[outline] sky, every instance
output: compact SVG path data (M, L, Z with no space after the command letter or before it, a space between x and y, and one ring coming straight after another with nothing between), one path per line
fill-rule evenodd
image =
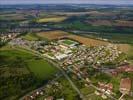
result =
M69 3L82 4L80 3L87 4L120 4L118 5L125 4L133 4L133 0L0 0L0 4L58 4L65 3Z

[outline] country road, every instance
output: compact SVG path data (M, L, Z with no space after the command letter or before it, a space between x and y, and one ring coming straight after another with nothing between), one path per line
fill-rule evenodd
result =
M77 87L72 81L62 68L59 67L59 64L45 57L40 53L31 49L24 47L22 47L18 48L17 46L17 48L13 46L14 48L21 51L26 52L28 51L30 53L43 59L46 61L47 61L52 64L58 69L61 71L61 72L69 82L74 90L76 91L82 100L86 100L86 98L80 91ZM22 49L21 50L21 48L22 48Z
M35 92L43 89L46 85L45 83L44 85L39 88L36 89L32 91L27 94L26 94L22 97L18 100L24 100L24 98ZM51 84L54 80L55 81L63 75L61 75L50 81Z
M61 67L59 67L59 64L57 62L53 61L50 59L45 57L40 53L31 49L30 49L26 47L19 47L21 48L16 47L18 48L14 47L15 48L18 50L25 52L28 52L43 59L46 61L47 61L52 64L58 69L61 71L61 72L69 82L74 90L76 91L82 100L87 100L87 97L84 96L77 87L72 81L69 77ZM100 89L94 85L92 83L91 85L92 87L99 91L100 91ZM113 100L117 100L117 99L110 95L106 95L109 97ZM83 78L83 80L84 80L84 79Z

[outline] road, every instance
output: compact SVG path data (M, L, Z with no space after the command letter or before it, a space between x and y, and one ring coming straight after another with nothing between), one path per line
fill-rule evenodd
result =
M43 90L45 88L46 84L45 84L39 88L36 89L30 92L19 99L20 100L24 100L25 97L29 96L29 95L41 90ZM59 76L49 82L52 83L54 81L55 81L63 75L59 75Z
M50 59L45 57L40 53L31 49L30 49L26 47L20 47L20 49L17 47L16 49L27 52L28 50L29 52L30 53L43 59L46 61L47 61L52 64L58 69L61 71L61 72L69 82L74 90L77 92L82 100L87 100L87 99L80 91L77 87L72 81L69 77L61 67L58 66L60 66L57 62L53 61ZM96 90L101 91L99 88L92 84L89 85L91 86L96 89ZM107 95L107 96L113 100L117 100L117 99L110 95L105 94ZM82 79L85 81L83 78ZM24 49L21 49L22 48Z
M45 61L48 61L49 63L53 64L55 67L58 68L65 77L68 80L72 87L78 94L82 100L86 100L86 97L80 91L77 87L71 80L68 75L65 72L61 67L59 67L59 64L51 60L51 59L49 59L43 56L41 53L38 52L33 50L26 47L21 47L20 49L17 47L17 48L15 47L17 50L20 50L24 52L24 51L27 52L28 49L29 53L33 54L33 55L40 57L40 58L44 59ZM22 50L21 48L25 49L25 50ZM26 50L26 51L25 51Z
M87 100L87 99L80 91L77 87L72 81L69 77L61 67L60 68L58 63L53 61L50 59L45 57L40 53L31 49L30 49L26 47L20 47L20 49L17 47L16 49L20 50L24 52L24 51L27 52L28 52L43 59L46 61L47 61L52 64L58 69L61 71L61 72L69 82L74 90L76 91L82 100ZM100 89L94 85L92 84L89 85L91 86L97 90L100 91ZM109 97L113 100L117 100L117 99L110 95L106 95ZM83 80L84 80L84 79L83 78Z
M100 89L94 85L93 85L91 81L90 81L89 85L90 84L89 86L93 87L95 89L102 92L101 89ZM113 100L118 100L115 98L111 95L109 95L104 92L104 94ZM82 79L83 81L87 81L83 78Z
M20 47L20 49L17 47L16 49L20 50L24 52L25 50L25 52L30 51L28 52L43 59L46 61L47 61L52 64L58 69L61 71L61 72L69 82L74 90L76 91L82 100L87 100L87 99L80 91L77 87L71 80L69 77L61 67L58 66L60 65L56 62L52 61L52 60L45 57L40 53L31 49L30 49L26 47ZM92 84L89 85L91 86L97 90L100 91L100 89L94 85ZM113 100L117 100L117 99L110 95L106 95L109 97ZM23 48L23 49L22 50L22 48ZM83 78L83 80L84 80L84 79Z
M107 95L105 96L107 96L113 100L117 100L117 99L110 95L108 95L105 93L103 93ZM89 85L91 86L96 89L96 90L101 91L99 88L92 84Z
M123 93L118 100L122 100L122 99L126 94Z

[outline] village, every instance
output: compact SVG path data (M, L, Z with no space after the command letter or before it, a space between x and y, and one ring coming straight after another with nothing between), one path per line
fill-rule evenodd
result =
M13 32L9 33L11 32L4 34L5 33L1 33L0 36L0 45L2 45L8 41L13 39L19 35L21 34L19 33L11 33Z
M96 90L94 93L99 96L100 96L104 99L108 99L109 96L113 97L117 94L113 92L113 87L114 89L113 83L106 83L98 81L97 86L95 86L91 83L93 83L89 78L89 73L88 69L91 65L93 69L100 69L101 72L108 74L112 76L118 75L119 73L126 72L133 72L133 67L126 64L128 63L124 55L124 53L119 50L116 45L112 44L105 45L101 46L91 47L87 47L77 41L76 41L66 38L61 39L48 42L49 41L29 41L19 37L20 38L15 38L11 41L9 43L10 45L23 47L23 48L27 49L31 49L36 51L43 55L46 58L51 60L55 62L67 73L72 73L77 76L77 79L83 80L85 85L85 86L92 85ZM122 78L120 83L119 84L119 90L122 94L119 100L121 100L122 97L127 94L132 95L131 90L131 85L132 83L130 78ZM44 94L44 92L40 89L33 93L26 99L27 97L27 95L24 100L33 100L39 96L45 95ZM104 68L101 66L111 66L119 66L121 67L111 68ZM49 96L51 97L44 99L47 100L54 100L54 97L53 97ZM63 100L65 99L60 99Z
M109 1L103 0L37 0L20 0L0 0L0 100L133 100L133 12L133 0L114 0Z

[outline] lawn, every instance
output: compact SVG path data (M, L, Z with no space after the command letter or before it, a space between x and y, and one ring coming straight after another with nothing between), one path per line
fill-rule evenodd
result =
M54 66L43 60L31 60L32 61L28 62L28 65L31 71L32 72L39 78L44 79L48 79L49 78L57 72L57 70Z

